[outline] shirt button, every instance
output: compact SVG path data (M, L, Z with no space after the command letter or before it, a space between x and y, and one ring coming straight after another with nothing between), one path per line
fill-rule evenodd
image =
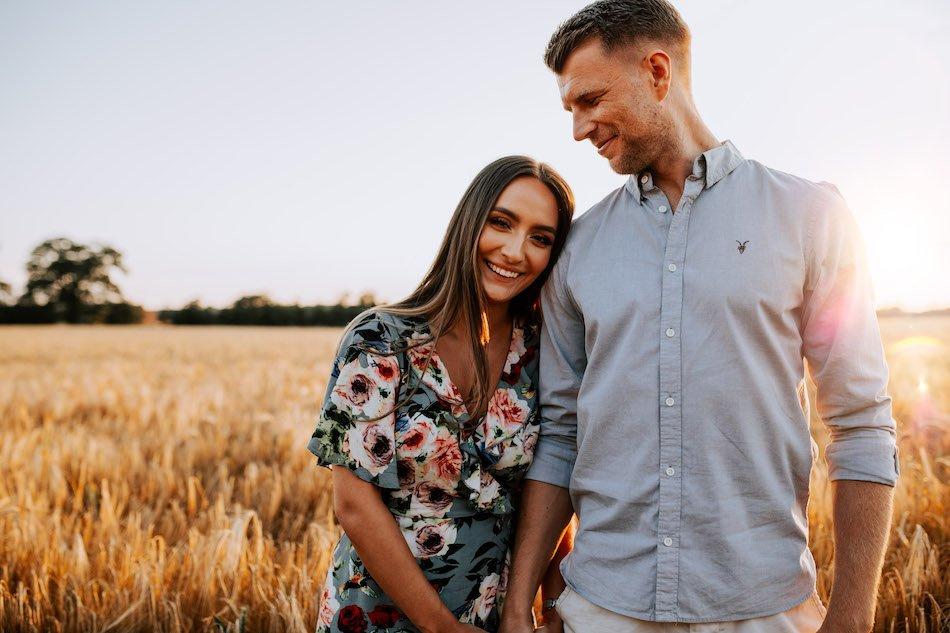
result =
M673 476L675 473L675 471L673 467L667 467L665 473L669 476Z
M661 213L666 213L667 211L667 207L664 205L662 205L658 207L658 211Z
M675 402L674 398L670 397L666 398L665 403L668 407L672 407L675 403Z
M648 182L649 178L647 175L643 175L640 180L642 184L646 184Z
M673 542L673 541L670 537L666 537L663 541L664 545L668 547L672 546Z
M670 263L668 266L668 270L671 272L675 272L677 270L677 266L673 263Z
M668 328L665 333L668 338L672 338L675 334L675 330L672 328Z

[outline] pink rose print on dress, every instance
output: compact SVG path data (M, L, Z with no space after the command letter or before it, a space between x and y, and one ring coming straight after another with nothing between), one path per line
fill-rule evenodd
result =
M398 459L397 466L397 475L399 480L400 488L405 489L411 489L415 486L416 468L415 460L408 458Z
M335 596L331 582L329 580L325 586L321 595L319 604L320 604L318 615L318 625L323 626L329 626L336 612L340 609L340 605ZM332 574L328 577L332 580Z
M442 428L439 433L434 444L434 451L428 456L427 471L431 478L440 482L447 488L454 488L461 473L462 455L456 438L448 429Z
M497 390L488 407L485 424L488 429L499 428L506 430L504 435L509 435L524 425L530 413L528 402L519 399L516 390L510 388Z
M422 482L416 486L413 499L409 511L418 516L444 517L446 512L452 504L455 496L453 492L433 482Z
M421 454L429 454L434 450L437 433L436 425L433 420L421 414L417 414L410 419L409 428L398 435L397 439L400 455L406 457L415 457Z

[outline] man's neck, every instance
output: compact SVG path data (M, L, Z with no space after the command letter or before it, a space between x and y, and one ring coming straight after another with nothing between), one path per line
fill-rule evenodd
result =
M704 152L719 145L718 140L695 112L691 112L679 126L679 135L675 140L669 143L668 148L651 166L654 184L664 192L670 204L671 211L676 211L685 186L686 179L692 172L695 159Z

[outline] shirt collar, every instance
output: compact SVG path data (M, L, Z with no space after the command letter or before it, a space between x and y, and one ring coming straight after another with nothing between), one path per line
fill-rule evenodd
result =
M719 145L704 152L694 160L691 178L704 180L704 188L709 189L740 165L745 159L731 141L726 140ZM646 193L656 188L651 171L647 169L641 172L630 175L626 184L628 191L634 195L638 202L642 203Z

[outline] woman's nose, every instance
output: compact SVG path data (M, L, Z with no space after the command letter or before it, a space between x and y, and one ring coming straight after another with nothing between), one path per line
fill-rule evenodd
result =
M517 263L523 260L524 254L524 241L518 237L513 237L512 239L508 240L504 243L501 251L503 256L511 263Z

